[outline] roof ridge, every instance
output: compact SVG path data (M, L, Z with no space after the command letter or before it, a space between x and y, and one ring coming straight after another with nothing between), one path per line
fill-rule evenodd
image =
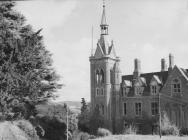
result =
M145 73L141 73L141 77L143 75L152 74L161 73L165 73L169 71L159 71L157 72L151 72ZM122 75L125 76L132 76L134 74L130 74L128 75Z

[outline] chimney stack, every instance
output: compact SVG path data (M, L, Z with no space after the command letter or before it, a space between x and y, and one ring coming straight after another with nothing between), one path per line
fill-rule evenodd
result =
M169 57L169 68L168 68L170 72L173 68L174 66L174 57L170 52Z
M162 58L161 61L161 71L166 71L167 69L166 62L164 58Z
M141 64L140 60L136 58L134 61L134 74L133 72L134 78L135 78L139 77L141 72Z

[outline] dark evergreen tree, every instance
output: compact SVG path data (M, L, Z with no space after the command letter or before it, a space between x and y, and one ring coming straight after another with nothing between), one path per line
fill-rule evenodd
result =
M92 113L91 112L89 123L90 129L90 133L96 135L97 133L98 128L103 128L104 126L104 119L100 112L100 110L98 106L97 105Z
M82 99L81 104L82 104L81 108L81 112L78 117L78 126L79 130L83 131L84 132L88 132L89 134L90 130L89 125L90 113L88 107L84 98L80 98Z
M86 98L80 98L82 99L81 104L82 104L81 109L81 113L87 110L87 105L85 99Z
M43 43L43 38L40 34L41 30L34 31L30 25L26 25L25 22L26 21L24 16L14 10L15 2L0 2L0 110L3 114L3 116L7 117L7 114L12 114L17 117L22 116L28 118L36 113L35 109L35 105L41 102L46 101L50 98L54 96L53 92L57 89L61 87L61 85L57 83L58 79L58 76L52 67L52 63L51 54L46 49Z

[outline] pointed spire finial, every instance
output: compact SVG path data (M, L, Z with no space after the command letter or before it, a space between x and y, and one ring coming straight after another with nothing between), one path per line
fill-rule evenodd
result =
M105 0L103 0L103 7L105 7Z
M105 5L105 0L103 0L103 11L102 16L101 25L107 25L106 18Z
M101 25L100 24L101 28L101 34L108 34L108 25L106 19L105 5L105 0L103 0L103 10L102 14Z
M91 56L94 56L93 50L94 52L93 43L93 24L92 26L92 42L91 46L92 44L91 51Z

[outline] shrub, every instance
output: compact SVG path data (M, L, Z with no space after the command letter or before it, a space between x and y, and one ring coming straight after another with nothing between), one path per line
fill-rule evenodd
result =
M23 120L17 120L19 121L15 121L16 126L17 126L27 134L30 138L34 140L38 140L39 139L35 130L35 129L29 121Z
M180 128L180 133L181 137L183 135L188 135L188 128L183 128L181 130Z
M131 124L127 126L126 126L124 130L124 134L136 134L138 130L136 126L132 124Z
M163 117L162 115L161 126L161 131L162 135L179 135L179 128L177 126L170 122L168 117L166 113L164 111Z
M98 128L97 133L98 136L102 137L112 135L112 134L108 129L102 128Z
M90 136L88 133L84 132L82 132L78 130L79 131L75 131L77 132L73 134L73 138L71 139L76 140L88 140Z
M45 135L40 137L43 138L50 140L57 140L66 139L66 123L59 119L54 117L45 116L41 118L38 118L39 125L43 128L45 133L43 134Z
M89 139L96 139L96 136L95 135L91 135L90 134Z

